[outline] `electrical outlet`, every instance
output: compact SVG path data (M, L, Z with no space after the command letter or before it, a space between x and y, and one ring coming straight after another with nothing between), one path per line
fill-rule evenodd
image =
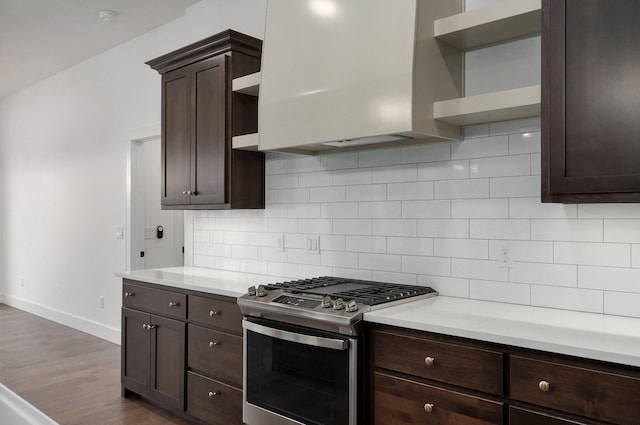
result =
M116 239L123 239L124 235L124 231L122 227L116 227L115 231L115 235Z
M99 304L101 309L104 309L104 296L99 296Z
M25 283L25 279L23 278L21 278L20 285L22 287L24 287Z
M319 236L317 235L310 235L308 236L307 236L305 245L307 254L319 254Z
M284 246L285 237L284 233L281 233L276 235L275 250L278 252L284 252L285 250L285 244Z
M505 246L500 246L498 254L498 267L503 268L511 268L513 265L513 252L509 247Z

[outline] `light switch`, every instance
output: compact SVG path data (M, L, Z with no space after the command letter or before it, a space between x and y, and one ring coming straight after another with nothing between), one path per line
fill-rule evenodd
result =
M155 239L156 237L156 227L154 226L146 226L144 229L144 239Z
M309 235L306 240L306 244L305 245L307 254L319 254L319 236L317 235Z
M122 227L116 227L115 231L115 235L116 239L123 239L124 235L124 232Z

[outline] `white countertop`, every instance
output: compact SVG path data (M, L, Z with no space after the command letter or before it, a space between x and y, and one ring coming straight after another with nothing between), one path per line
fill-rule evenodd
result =
M464 299L442 296L368 312L363 316L366 321L514 346L636 366L640 366L640 319L607 315ZM169 268L143 270L115 274L119 277L183 289L232 297L236 298L246 293L248 286L291 280L283 277L234 272L191 267Z
M226 271L194 267L177 267L173 268L150 269L119 273L115 276L124 278L183 289L232 297L236 298L246 293L250 286L281 281L290 279L282 277Z
M545 351L636 366L640 366L640 319L607 315L464 299L441 296L382 309L366 313L364 317L366 321L408 328Z

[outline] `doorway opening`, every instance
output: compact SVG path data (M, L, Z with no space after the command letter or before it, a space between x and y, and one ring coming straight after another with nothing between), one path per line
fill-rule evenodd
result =
M162 210L160 205L161 191L161 145L159 131L150 130L151 135L130 139L129 187L128 230L127 270L134 270L173 267L179 267L184 265L184 212L175 210Z

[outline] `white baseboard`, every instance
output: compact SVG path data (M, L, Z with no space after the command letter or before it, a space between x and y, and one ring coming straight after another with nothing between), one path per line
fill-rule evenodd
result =
M120 329L112 328L91 320L63 312L40 304L7 294L0 294L0 302L4 302L5 304L36 315L95 336L116 344L120 345L121 341L121 336Z

